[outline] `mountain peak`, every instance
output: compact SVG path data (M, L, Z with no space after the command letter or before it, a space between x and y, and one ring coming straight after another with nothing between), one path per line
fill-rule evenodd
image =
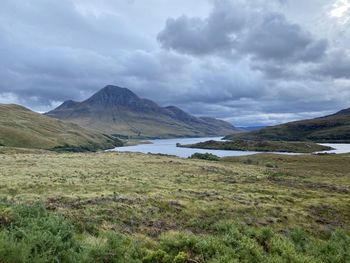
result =
M128 105L130 102L140 100L140 98L130 90L129 89L116 86L112 85L108 85L96 93L91 97L87 100L86 99L85 103L93 104L110 105Z
M134 97L138 98L138 96L130 90L127 88L111 85L107 85L95 94L94 96L103 94L105 95L117 97L115 96L123 96Z
M130 93L135 94L132 91L127 88L125 88L113 85L108 85L106 86L99 91L99 92L114 93Z

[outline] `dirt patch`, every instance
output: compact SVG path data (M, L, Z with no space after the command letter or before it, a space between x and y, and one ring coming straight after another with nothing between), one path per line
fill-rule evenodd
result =
M296 188L301 189L299 188L305 189L316 190L314 189L330 192L335 192L345 194L350 194L350 190L349 187L333 185L323 183L313 182L304 181L300 181L289 179L287 179L283 177L271 176L273 177L268 177L269 181L279 185L281 185L289 187Z
M346 220L346 219L343 214L346 211L341 211L341 210L329 205L320 205L316 206L310 206L310 213L312 217L315 221L316 223L327 226L328 228L333 230L340 227L343 227Z
M100 204L113 203L113 202L130 204L139 203L143 201L145 201L141 198L132 198L123 196L119 196L115 195L117 196L102 197L98 197L90 199L83 199L85 200L80 199L72 200L62 197L48 198L46 202L46 208L49 210L55 210L59 208L64 208L79 209L83 208L88 205L96 205Z

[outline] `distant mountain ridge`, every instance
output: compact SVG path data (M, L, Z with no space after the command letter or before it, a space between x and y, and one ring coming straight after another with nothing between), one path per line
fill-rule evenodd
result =
M196 117L187 113L176 106L161 107L156 103L148 99L141 98L127 88L122 88L117 86L109 85L99 91L83 102L67 101L55 109L45 114L51 117L76 123L84 127L90 128L104 133L123 136L155 138L184 137L217 136L222 136L230 134L236 131L235 127L224 121L206 117Z
M335 143L350 143L350 108L348 108L331 115L313 119L297 121L279 125L264 128L259 130L246 133L236 134L224 137L227 139L236 139L259 140L273 140L296 141L332 142Z

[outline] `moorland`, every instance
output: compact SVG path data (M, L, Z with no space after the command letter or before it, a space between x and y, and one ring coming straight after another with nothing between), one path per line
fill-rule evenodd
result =
M130 153L60 153L38 150L1 148L0 161L0 262L215 262L314 262L345 263L350 261L350 155L324 155L286 156L265 154L246 157L225 158L212 161Z

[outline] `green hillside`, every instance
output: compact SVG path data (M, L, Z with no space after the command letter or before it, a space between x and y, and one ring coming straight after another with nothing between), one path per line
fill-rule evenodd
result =
M63 150L78 151L104 149L111 148L116 145L120 145L120 141L116 140L111 137L87 130L75 124L66 123L61 121L44 116L38 113L33 112L21 106L15 105L8 105L0 104L0 146L28 148L47 149Z
M350 143L350 109L339 112L335 114L324 117L314 119L298 121L270 127L264 128L257 131L246 133L234 134L224 138L229 139L263 140L272 140L295 141L308 141L323 142L346 143Z

